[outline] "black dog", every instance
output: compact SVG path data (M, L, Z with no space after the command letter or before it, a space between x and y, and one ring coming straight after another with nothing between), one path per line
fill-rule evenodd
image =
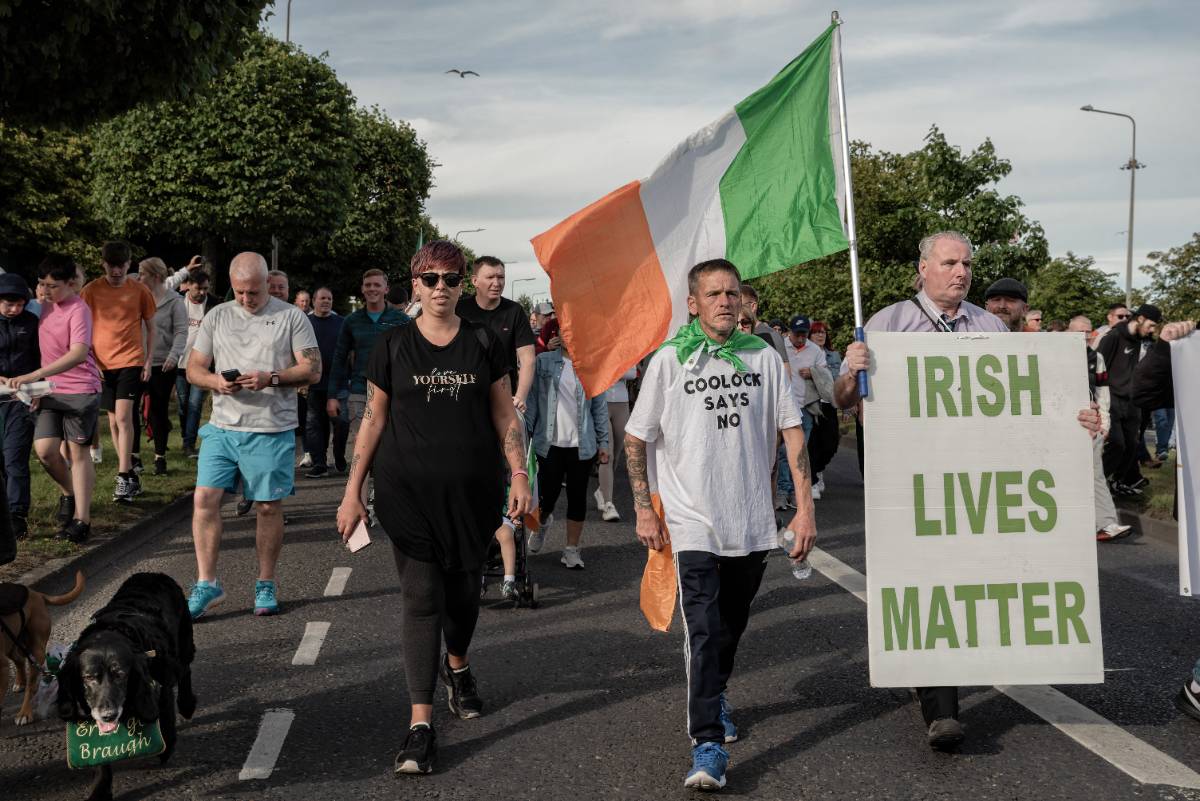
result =
M166 748L159 760L167 762L176 744L175 690L178 686L178 711L186 719L192 718L197 702L192 689L190 667L195 655L192 622L182 589L171 577L157 573L141 573L129 577L105 607L96 613L63 664L59 676L58 708L60 717L69 722L95 721L103 732L114 730L124 718L133 717L147 722L158 720ZM112 797L112 766L98 766L89 801L109 801ZM156 693L151 680L158 684Z

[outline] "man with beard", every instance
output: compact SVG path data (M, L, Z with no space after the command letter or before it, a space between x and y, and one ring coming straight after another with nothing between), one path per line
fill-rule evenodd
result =
M997 317L1013 332L1021 332L1026 330L1024 317L1027 310L1028 295L1025 286L1015 279L1004 277L993 283L985 292L985 304L986 310Z

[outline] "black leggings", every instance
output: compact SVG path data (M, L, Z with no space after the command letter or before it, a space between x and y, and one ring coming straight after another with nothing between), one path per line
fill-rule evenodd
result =
M466 657L478 618L481 576L480 571L448 572L436 563L423 562L407 556L393 545L393 552L400 581L402 600L401 635L404 643L404 666L411 704L432 704L440 658L441 638L445 639L446 651L457 657Z
M546 457L537 456L540 520L546 520L558 501L565 474L567 494L567 507L566 518L571 521L582 522L586 519L587 499L587 490L595 457L585 460L578 459L578 448L563 448L551 446Z
M169 409L169 402L175 390L176 370L164 371L162 366L152 367L149 381L146 385L146 390L150 400L149 409L151 427L153 432L155 455L166 455L168 438L171 428ZM140 416L140 409L135 409L135 416Z

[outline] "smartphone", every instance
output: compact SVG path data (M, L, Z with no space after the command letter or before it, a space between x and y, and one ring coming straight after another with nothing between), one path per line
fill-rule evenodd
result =
M365 519L360 521L350 537L346 542L346 546L351 553L356 553L371 544L371 540L369 536Z
M229 382L235 382L241 375L240 371L236 369L230 369L221 371L222 378Z

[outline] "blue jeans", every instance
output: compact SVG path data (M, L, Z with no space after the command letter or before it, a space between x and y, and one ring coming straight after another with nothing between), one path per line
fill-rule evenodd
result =
M794 486L787 460L786 443L780 443L777 453L778 467L777 486L778 491L785 494L794 493ZM801 409L802 421L802 428L805 440L805 448L814 425L814 420L807 410Z
M186 378L186 370L180 369L176 377L176 388L181 435L184 446L194 448L196 443L206 392L201 388L191 385Z
M1161 459L1165 459L1169 449L1169 445L1173 432L1175 420L1175 408L1163 408L1152 411L1152 417L1156 438L1156 456Z

